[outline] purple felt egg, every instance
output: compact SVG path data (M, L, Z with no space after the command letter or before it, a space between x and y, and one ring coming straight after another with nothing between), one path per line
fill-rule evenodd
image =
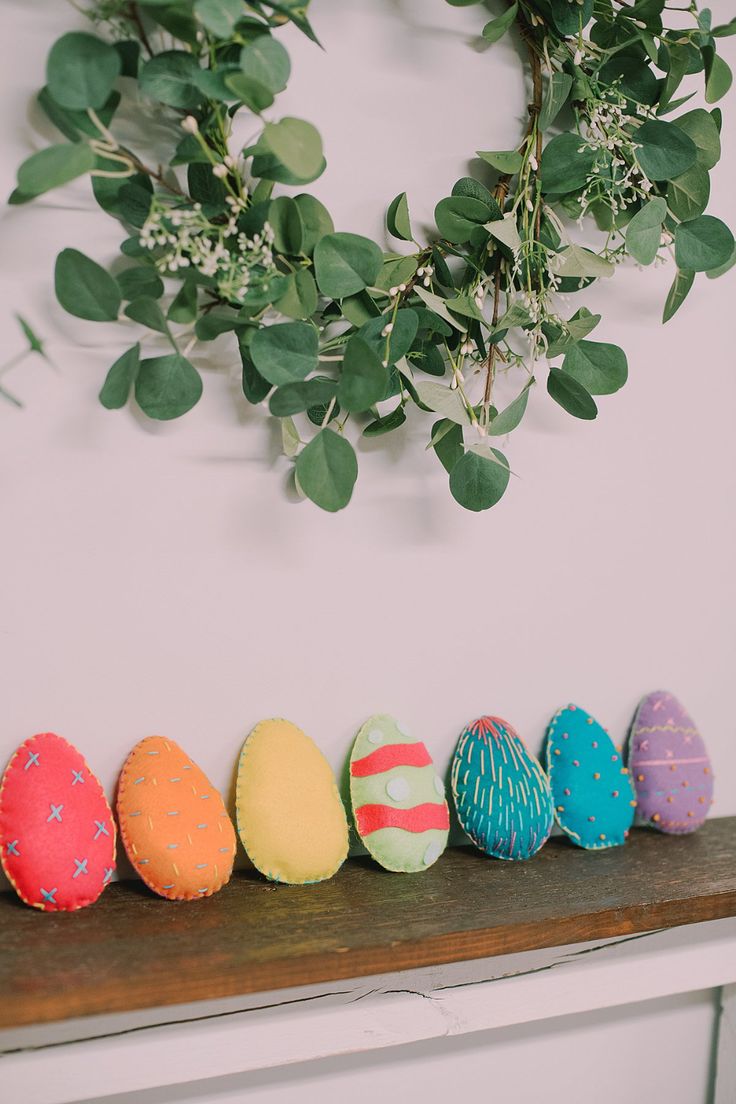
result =
M682 834L693 832L704 823L712 803L714 782L711 762L702 736L688 713L674 695L665 691L654 691L642 699L636 712L629 737L629 765L637 796L637 812L639 817L665 833Z

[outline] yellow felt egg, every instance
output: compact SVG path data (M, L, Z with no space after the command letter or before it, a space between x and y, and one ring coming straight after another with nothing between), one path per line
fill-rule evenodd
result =
M293 723L281 718L261 721L248 736L243 746L238 767L236 796L237 826L243 845L254 866L270 880L294 884L317 882L331 877L345 861L348 849L348 827L345 811L329 764L312 740Z

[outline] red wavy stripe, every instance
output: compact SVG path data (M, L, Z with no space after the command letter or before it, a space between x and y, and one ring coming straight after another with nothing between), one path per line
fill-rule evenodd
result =
M380 804L369 804L356 808L355 813L358 831L361 837L384 828L398 828L414 833L419 833L431 829L445 830L449 828L449 816L447 804L425 803L406 809L402 809Z
M432 759L423 743L418 743L393 744L382 746L363 758L354 761L351 765L351 776L356 777L365 777L384 772L393 768L406 766L421 767L431 765Z

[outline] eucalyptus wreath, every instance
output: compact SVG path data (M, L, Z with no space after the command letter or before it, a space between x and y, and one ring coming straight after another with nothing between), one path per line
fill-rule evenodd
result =
M546 387L551 398L575 418L596 418L595 397L615 392L627 381L627 357L618 346L588 338L601 319L582 305L572 313L567 299L614 272L628 256L642 266L674 261L676 272L664 309L664 322L679 309L699 272L718 277L736 261L732 232L706 211L710 172L720 159L721 112L700 107L680 110L695 92L680 95L685 78L703 73L706 104L716 103L731 86L731 71L717 52L718 39L736 33L736 20L713 28L709 10L668 6L664 0L516 0L488 22L481 35L490 44L514 28L527 51L532 88L526 127L515 150L477 150L478 174L461 178L435 208L436 235L421 243L413 228L405 192L388 204L385 224L397 250L335 227L327 208L304 188L326 169L320 134L309 121L274 115L274 102L289 80L291 62L278 33L289 22L317 43L304 0L94 0L85 12L95 33L67 32L51 48L39 104L64 139L23 162L10 203L20 204L87 173L96 202L123 225L126 236L111 272L71 246L58 254L55 293L64 310L87 321L117 321L141 335L109 369L99 397L105 408L121 408L132 397L150 419L178 419L198 402L204 385L189 357L193 349L227 334L246 399L279 420L284 453L293 461L297 489L325 510L337 511L349 503L359 469L353 440L399 432L412 406L430 417L429 445L449 475L450 492L461 505L476 512L493 506L507 490L509 463L492 439L505 437L521 423L540 361L548 365ZM164 126L160 163L146 163L115 123L122 100L131 104L143 137ZM517 396L501 410L494 404L494 386L502 372L518 383ZM242 112L258 119L258 138L243 148L234 125ZM587 218L599 233L596 249L575 239ZM457 8L482 0L447 0Z

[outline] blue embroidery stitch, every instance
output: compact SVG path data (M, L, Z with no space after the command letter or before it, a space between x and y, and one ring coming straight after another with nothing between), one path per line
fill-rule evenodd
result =
M96 840L102 835L109 836L109 832L105 822L101 822L96 820L94 822L96 826L97 830L94 836L94 840Z
M39 761L39 753L33 753L29 751L29 758L24 766L24 770L28 770L31 765L40 766Z
M72 781L72 787L79 782L83 784L84 783L84 779L81 772L74 769L72 769L73 780Z
M51 802L50 805L51 812L47 819L47 823L53 820L57 820L62 823L61 811L64 807L64 804L55 805Z
M81 861L75 858L74 861L76 865L76 870L72 876L74 880L81 874L87 875L89 873L87 867L88 859L86 858Z
M20 857L20 853L18 849L18 839L7 843L6 855L12 855Z

